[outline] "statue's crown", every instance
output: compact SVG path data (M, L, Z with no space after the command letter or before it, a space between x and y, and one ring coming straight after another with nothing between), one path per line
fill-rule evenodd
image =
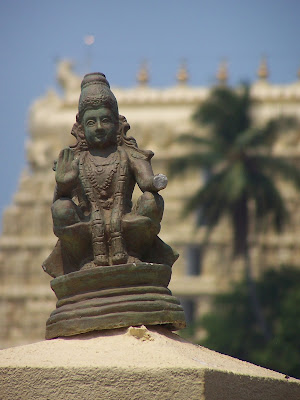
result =
M110 87L109 83L106 78L106 77L103 73L97 72L93 72L95 73L90 73L85 75L81 83L81 90L90 85L105 84L109 89Z
M92 108L96 108L102 105L105 105L112 109L118 120L118 106L117 101L113 93L111 92L109 83L106 78L105 74L98 72L93 72L85 75L82 81L81 86L81 94L79 100L79 104L78 108L79 112L78 117L78 121L81 121L84 113L87 109Z

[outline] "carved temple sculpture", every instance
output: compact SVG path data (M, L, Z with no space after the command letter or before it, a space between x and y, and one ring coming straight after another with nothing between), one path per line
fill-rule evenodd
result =
M125 117L119 115L117 101L104 74L100 73L86 74L82 82L77 116L71 132L76 139L76 144L62 150L54 166L56 174L56 186L52 208L54 232L58 239L56 246L43 265L43 269L54 278L50 284L58 299L57 305L46 324L46 339L74 335L91 331L141 325L163 325L173 330L183 328L185 324L183 309L167 287L171 277L171 267L178 257L177 253L158 237L165 202L157 192L166 187L167 179L163 174L154 175L151 166L152 152L139 149L134 138L126 136L130 127ZM136 182L143 193L132 207L132 195Z

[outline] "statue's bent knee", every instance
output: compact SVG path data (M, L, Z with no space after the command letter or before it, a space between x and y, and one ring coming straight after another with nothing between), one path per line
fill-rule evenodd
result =
M78 213L77 208L78 208L72 200L66 198L62 198L55 201L52 206L51 209L53 220L54 226L56 226L60 227L72 225L81 221L79 216Z
M138 215L145 216L149 217L154 223L159 224L162 218L164 209L164 202L162 197L157 193L148 192L144 192L140 197L137 202L135 209L135 213Z

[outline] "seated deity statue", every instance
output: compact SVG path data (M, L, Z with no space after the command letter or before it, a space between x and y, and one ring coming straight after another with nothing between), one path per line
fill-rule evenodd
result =
M62 150L54 167L56 174L56 186L52 208L54 231L58 241L52 253L43 264L44 270L54 277L81 270L102 266L119 265L142 262L164 264L171 266L179 255L158 237L164 206L164 202L158 192L167 186L167 177L162 174L154 175L151 165L152 152L139 149L134 138L126 136L130 127L125 117L119 115L117 102L103 73L94 73L85 75L81 85L81 92L76 120L71 132L76 139L76 144ZM132 195L136 183L143 193L133 207L132 203Z

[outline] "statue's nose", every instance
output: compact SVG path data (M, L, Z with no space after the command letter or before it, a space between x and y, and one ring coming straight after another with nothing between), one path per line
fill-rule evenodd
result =
M97 122L97 127L96 125L97 130L100 130L101 128L101 124L99 119Z

